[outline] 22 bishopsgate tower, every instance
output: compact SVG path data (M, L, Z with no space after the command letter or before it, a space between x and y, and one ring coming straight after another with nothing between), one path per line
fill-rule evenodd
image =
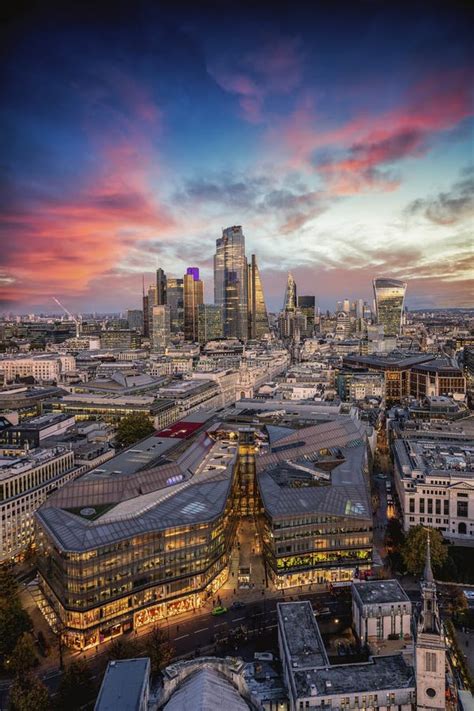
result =
M222 237L216 240L216 253L214 257L214 284L215 304L221 307L222 312L224 337L234 337L244 340L261 336L268 331L268 320L259 273L254 254L250 266L245 255L245 239L241 226L232 226L223 230Z

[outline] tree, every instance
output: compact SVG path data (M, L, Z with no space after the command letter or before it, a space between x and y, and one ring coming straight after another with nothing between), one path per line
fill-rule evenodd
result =
M11 711L33 711L50 711L51 707L51 700L46 686L36 677L31 674L26 674L16 677L10 689L10 697L9 699Z
M428 531L430 536L431 562L434 570L439 569L443 564L448 554L446 546L443 543L443 539L441 533L437 530L419 525L410 529L401 550L404 563L407 570L414 575L421 575L425 566Z
M385 540L384 540L386 548L394 549L398 550L403 544L405 540L405 536L403 530L400 520L396 518L392 518L388 520L385 535Z
M18 585L15 577L13 573L13 568L9 563L0 564L0 605L5 602L10 600L17 595Z
M107 657L108 661L133 658L140 655L140 650L139 645L132 640L119 637L113 641L107 651Z
M0 603L0 657L9 657L12 653L18 640L24 632L29 632L32 628L32 623L28 614L21 606L18 599L15 597L9 601Z
M154 676L163 668L167 666L171 661L174 654L174 650L167 638L159 627L155 626L150 634L146 637L144 646L143 655L150 658L151 672Z
M15 647L9 660L8 668L18 675L30 672L39 663L36 655L34 642L31 635L25 632L21 635L16 643Z
M66 669L61 679L58 690L57 707L58 711L65 709L72 711L80 709L88 703L95 695L95 686L87 664L80 660L71 663Z
M116 437L115 437L117 444L124 447L129 446L136 442L153 433L155 429L148 416L144 413L132 413L121 420L117 429Z

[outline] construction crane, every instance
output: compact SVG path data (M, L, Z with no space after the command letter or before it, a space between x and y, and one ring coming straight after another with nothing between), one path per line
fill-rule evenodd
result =
M76 328L76 338L80 338L81 328L81 324L80 319L79 319L72 315L69 311L57 298L53 296L52 298L69 317L75 324Z

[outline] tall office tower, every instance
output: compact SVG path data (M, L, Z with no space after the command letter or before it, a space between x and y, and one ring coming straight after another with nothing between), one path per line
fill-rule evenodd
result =
M148 319L147 317L148 325L148 335L152 343L153 339L153 308L158 305L157 298L157 287L152 285L148 287L147 301L148 307L147 311ZM146 316L144 312L144 319L146 319Z
M248 298L248 335L249 339L258 339L269 333L269 324L262 285L255 255L251 255L251 262L248 266L248 284L247 288Z
M306 323L307 325L306 330L308 334L312 333L314 327L315 321L315 296L309 295L305 296L298 296L298 307L301 312L306 318Z
M143 328L142 332L144 337L149 337L149 314L148 295L143 294L142 298L143 308Z
M185 340L193 341L197 341L198 337L198 306L203 303L203 283L199 278L199 269L195 267L189 267L183 279L184 297L184 336Z
M157 296L157 300L156 305L163 305L167 303L167 277L162 268L158 268L156 272L156 280Z
M174 333L182 332L184 329L184 283L182 278L169 278L167 280L167 304L170 308L171 328L171 332Z
M385 336L396 336L400 335L405 296L407 283L399 280L382 278L375 278L373 284L376 308L377 324L384 325L384 329Z
M349 314L350 312L350 300L346 299L345 298L342 305L342 309L345 313Z
M235 337L246 341L248 332L247 260L245 254L245 239L241 226L233 226L223 230L222 237L216 240L216 253L214 257L214 295L215 304L222 307L224 333L224 337Z
M167 347L170 341L171 328L170 327L170 308L166 305L158 305L152 307L152 350L161 350Z
M295 311L297 306L297 290L296 283L291 273L288 273L287 284L285 293L285 297L283 309L285 311Z
M337 301L336 304L336 313L343 311L343 302L341 301Z
M134 330L142 332L143 328L143 311L136 309L128 309L127 312L127 320L129 329Z
M355 303L355 312L356 318L361 319L359 318L364 318L364 303L363 299L358 299Z
M198 342L202 344L212 340L223 338L223 328L222 311L221 307L213 304L200 304L197 309L198 311Z

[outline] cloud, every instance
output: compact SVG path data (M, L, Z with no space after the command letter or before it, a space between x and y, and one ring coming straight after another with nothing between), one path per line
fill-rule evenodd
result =
M229 93L237 95L241 114L245 121L254 124L259 124L265 122L265 102L269 97L284 95L294 91L300 84L302 80L303 57L300 39L273 34L264 39L258 48L245 53L237 60L233 57L228 57L209 64L208 71L220 87Z
M392 170L402 159L422 156L430 150L434 137L457 126L461 121L474 114L468 73L461 70L426 78L410 89L399 106L378 114L360 113L335 128L327 128L323 117L314 110L314 101L308 95L303 98L289 117L274 124L267 132L267 143L271 152L280 155L280 166L282 170L295 169L304 170L309 173L317 172L323 180L328 191L334 195L348 195L376 190L389 191L398 188L400 179Z
M455 183L449 192L441 192L436 196L412 201L407 207L405 212L408 216L421 215L430 221L438 225L452 225L474 217L474 168L467 168L462 175L462 179Z

